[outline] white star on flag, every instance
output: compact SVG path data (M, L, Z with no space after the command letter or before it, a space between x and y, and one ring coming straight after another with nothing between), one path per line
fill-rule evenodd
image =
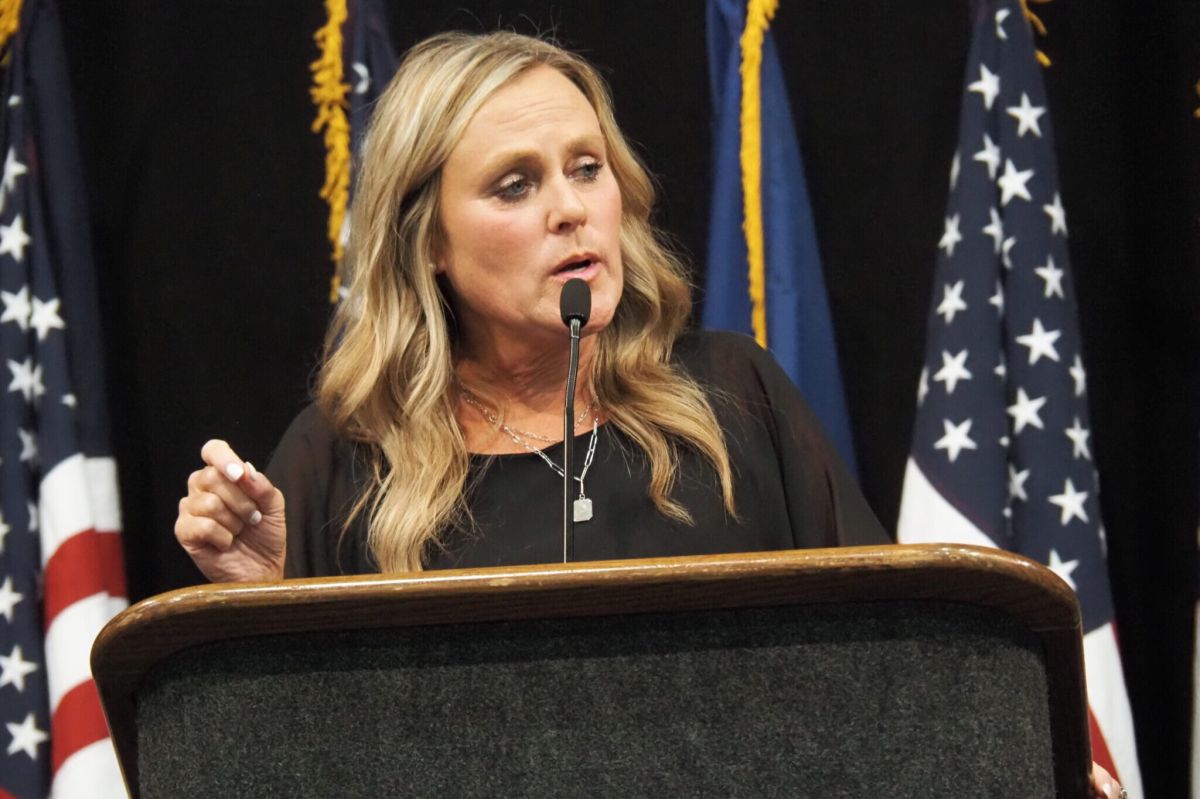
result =
M959 231L959 226L960 220L958 215L946 218L944 232L938 246L946 251L948 256L953 256L954 247L957 243L962 241L962 237Z
M972 378L972 374L965 368L965 362L969 351L965 349L953 356L948 352L943 351L942 356L943 364L941 369L935 374L933 379L938 382L944 382L947 393L952 395L959 380L968 380Z
M997 308L998 314L1003 315L1004 307L1004 293L1002 284L997 280L995 293L989 298L988 302Z
M1031 332L1028 334L1016 337L1015 341L1029 349L1029 365L1036 364L1041 357L1046 357L1056 362L1060 360L1057 351L1054 346L1054 342L1060 337L1062 331L1048 331L1044 329L1039 318L1035 318Z
M20 290L14 293L0 291L0 300L4 305L4 309L0 317L0 323L9 322L14 322L24 331L28 329L31 312L29 290L27 286L23 286Z
M1077 587L1071 575L1079 564L1078 560L1063 562L1056 550L1052 549L1049 554L1049 557L1047 565L1050 570L1054 572L1076 592Z
M1024 485L1031 473L1031 470L1027 469L1019 471L1009 462L1008 467L1009 476L1008 487L1010 500L1019 499L1026 502L1028 498Z
M1053 203L1042 206L1044 212L1050 217L1051 223L1051 234L1061 233L1064 237L1068 234L1065 214L1065 210L1062 205L1060 194L1055 191Z
M1013 265L1011 256L1011 252L1017 242L1016 236L1005 238L1001 248L1002 252L1002 262L1006 269L1011 269Z
M1017 170L1011 159L1006 159L1005 166L1005 173L996 181L1001 190L1001 206L1006 206L1013 197L1018 197L1029 202L1032 198L1026 184L1034 175L1034 170Z
M64 329L65 325L59 314L60 300L57 298L44 302L35 297L32 301L32 311L30 317L30 326L37 330L38 341L43 341L52 329Z
M992 140L986 132L983 135L984 142L983 149L974 154L973 161L984 163L987 167L990 180L995 180L1001 157L1001 150Z
M361 62L356 61L351 64L353 70L359 78L353 89L354 93L360 95L364 94L370 89L370 75L367 66Z
M1080 356L1076 354L1073 365L1068 370L1074 382L1075 396L1080 396L1086 391L1086 374Z
M11 254L17 262L22 262L24 257L24 249L31 243L31 239L25 232L22 215L18 214L11 225L0 225L0 255Z
M1003 41L1007 41L1008 36L1003 27L1003 22L1006 20L1010 13L1008 9L999 9L994 16L996 34L997 38Z
M17 160L14 148L10 147L7 152L3 169L3 178L2 180L4 192L10 193L14 191L16 187L16 179L21 176L27 174L27 168L24 164Z
M1032 131L1037 137L1041 138L1041 133L1038 120L1047 110L1043 107L1032 106L1027 94L1022 92L1019 106L1011 106L1006 109L1007 113L1018 121L1018 137L1023 137L1026 132Z
M1088 442L1090 435L1090 431L1082 427L1079 417L1075 417L1073 421L1073 426L1065 429L1065 435L1072 441L1073 449L1073 457L1078 458L1082 457L1090 461L1091 457Z
M1035 268L1035 273L1045 281L1044 298L1048 299L1053 296L1065 298L1062 285L1064 271L1056 267L1052 256L1048 254L1046 265Z
M981 63L980 68L980 79L968 85L968 91L979 93L983 98L986 110L991 110L994 101L1000 90L1000 80L998 75L991 73L987 66Z
M25 687L25 677L38 669L37 664L23 659L20 645L15 645L9 656L0 655L0 688L9 685L14 685L19 692L23 692Z
M1039 414L1040 409L1045 405L1047 398L1043 397L1032 399L1028 396L1023 388L1018 388L1016 402L1007 408L1007 413L1013 417L1014 433L1018 435L1023 431L1025 427L1031 425L1039 429L1045 429Z
M11 526L6 523L2 513L0 513L0 554L3 554L5 550L5 539L11 530Z
M982 229L982 232L990 236L994 239L994 252L999 255L1004 239L1004 231L1003 222L996 208L993 207L989 209L990 223Z
M37 745L48 740L48 735L36 727L34 713L29 713L21 724L5 723L12 739L7 749L7 755L13 755L20 751L25 752L32 760L37 760Z
M36 434L32 431L28 431L23 429L18 429L18 435L21 441L21 452L19 458L19 462L28 462L32 463L36 460L38 453Z
M944 293L942 301L936 310L937 314L944 315L946 324L951 324L957 312L967 310L967 305L962 298L962 292L966 282L960 280L952 286L948 284L944 285Z
M8 390L12 392L16 391L21 393L27 402L31 402L44 394L45 389L42 383L42 368L33 364L32 358L27 358L21 363L11 360L7 362L12 375L12 379Z
M1060 525L1065 526L1073 518L1077 518L1086 523L1089 519L1083 506L1089 492L1081 491L1076 491L1070 478L1066 478L1063 493L1049 497L1048 501L1061 509Z
M934 449L943 449L947 451L947 455L951 463L955 462L961 451L965 449L976 450L978 445L968 436L973 421L969 418L960 424L956 425L949 420L944 420L944 436L934 444Z
M11 623L13 619L13 612L16 605L23 599L23 595L16 592L13 588L12 577L6 577L5 581L0 587L0 615L3 615L7 621Z

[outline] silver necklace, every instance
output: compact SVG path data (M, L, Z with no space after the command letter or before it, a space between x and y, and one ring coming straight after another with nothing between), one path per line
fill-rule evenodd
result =
M497 414L485 406L476 398L466 390L460 387L460 395L464 402L473 407L492 425L502 427L525 438L548 443L556 443L561 439L541 435L533 432L505 426ZM589 415L593 415L594 401L590 399L587 404L577 417L574 424L577 427L585 421Z
M464 402L476 409L492 426L497 426L507 434L511 440L530 453L538 456L560 477L565 479L565 471L540 449L534 447L518 433L525 431L517 431L507 425L492 411L484 406L465 390L461 390L460 395ZM592 413L592 431L581 474L574 478L579 484L579 494L573 503L573 518L575 522L585 522L593 519L593 506L591 498L587 497L585 490L585 480L594 458L598 435L598 415ZM593 409L591 401L585 411Z

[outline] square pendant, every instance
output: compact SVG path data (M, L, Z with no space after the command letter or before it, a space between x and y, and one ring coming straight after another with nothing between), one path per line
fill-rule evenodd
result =
M573 518L575 522L585 522L593 519L593 511L591 498L577 498L573 504Z

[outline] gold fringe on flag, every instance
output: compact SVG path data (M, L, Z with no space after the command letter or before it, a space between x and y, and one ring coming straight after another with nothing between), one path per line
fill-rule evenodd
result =
M747 244L749 291L752 309L751 320L755 338L759 345L765 348L767 343L765 296L765 251L761 189L761 70L763 43L766 31L778 7L778 0L749 0L745 27L740 41L741 57L740 73L742 82L741 109L740 113L741 137L740 156L744 202L743 228Z
M20 14L23 0L0 0L0 49L7 45L12 36L19 29Z
M1047 28L1040 18L1029 8L1029 3L1032 2L1041 5L1047 4L1053 0L1019 0L1024 15L1038 35L1043 36L1047 36ZM1047 55L1041 50L1035 48L1035 55L1040 64L1045 68L1051 66L1051 61Z
M322 132L326 151L326 177L319 196L326 201L330 209L327 236L332 248L332 259L335 265L335 273L331 280L330 303L337 303L341 282L340 269L343 257L342 231L348 204L350 173L350 132L347 112L349 87L344 78L342 26L347 17L346 0L325 0L327 23L313 35L320 51L320 57L309 66L315 79L309 94L317 108L317 115L312 125L313 133Z

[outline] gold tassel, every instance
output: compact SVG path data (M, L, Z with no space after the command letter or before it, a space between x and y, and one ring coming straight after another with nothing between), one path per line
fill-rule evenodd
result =
M0 0L0 48L4 47L19 28L22 0Z
M326 151L325 167L326 175L319 196L327 202L330 210L327 231L336 272L331 279L330 302L337 303L341 281L339 272L344 256L342 232L348 204L350 173L350 132L347 112L349 87L344 78L342 26L347 17L346 0L325 0L328 22L313 35L320 51L320 57L310 65L315 81L309 92L318 111L311 130L315 133L322 132Z
M749 0L745 27L740 42L742 91L740 116L741 130L740 156L744 204L743 228L747 245L749 293L751 301L751 321L756 341L765 348L767 344L765 297L765 250L761 190L761 73L762 49L766 31L778 7L778 0Z
M1042 5L1047 4L1053 0L1019 0L1024 15L1038 35L1043 36L1047 36L1047 28L1043 22L1029 7L1029 3L1032 2ZM1040 49L1035 49L1035 54L1039 63L1045 68L1051 66L1051 61L1047 55Z

